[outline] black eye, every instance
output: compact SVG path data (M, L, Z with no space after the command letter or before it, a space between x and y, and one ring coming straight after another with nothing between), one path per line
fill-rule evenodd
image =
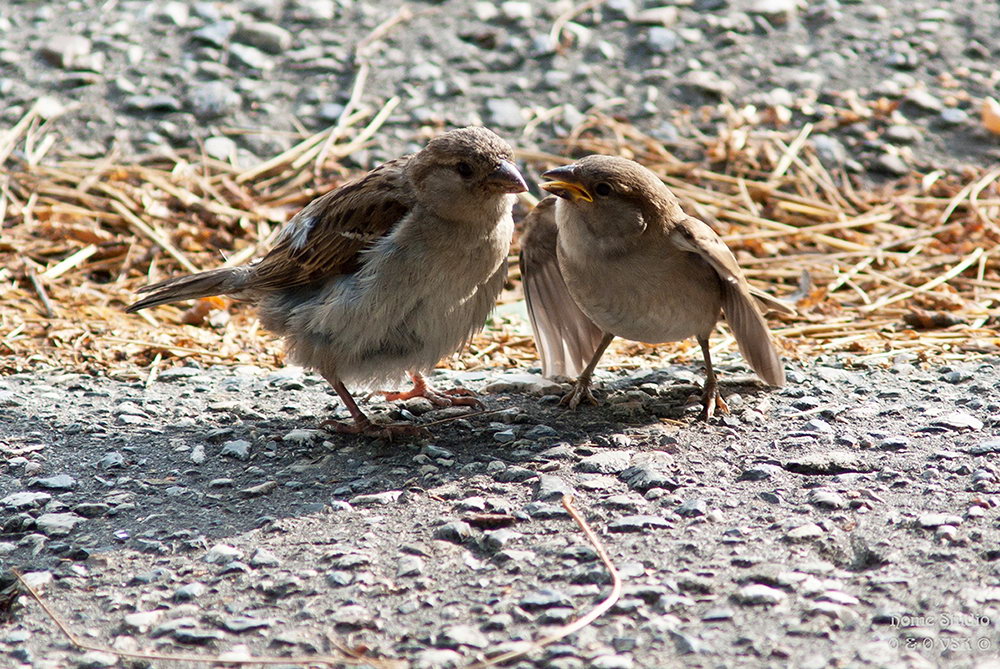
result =
M457 164L455 168L459 175L466 178L472 176L473 172L473 168L468 162L462 161Z
M595 186L594 191L597 195L603 197L607 196L611 194L613 189L612 189L611 185L606 182L600 182Z

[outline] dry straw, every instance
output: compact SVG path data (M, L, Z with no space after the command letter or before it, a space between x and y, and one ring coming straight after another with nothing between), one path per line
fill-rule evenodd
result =
M125 164L113 159L45 159L52 142L34 110L0 137L0 373L48 366L148 380L173 357L210 363L280 365L281 345L259 329L251 309L214 300L127 316L121 310L141 284L164 277L244 261L265 250L275 231L306 202L349 177L338 161L359 148L378 141L378 129L398 102L392 99L376 110L355 105L333 128L304 139L288 151L248 170L195 153L140 157ZM951 359L998 353L1000 288L996 248L1000 233L1000 169L915 174L877 187L867 187L841 170L831 170L818 158L810 137L828 128L809 125L785 132L759 125L746 111L732 110L716 135L687 142L684 151L701 159L682 161L663 144L626 122L595 112L548 153L523 151L519 158L542 168L593 152L621 154L638 160L659 173L693 214L711 222L730 244L752 282L797 303L800 315L771 323L777 337L789 357L848 351L857 364L889 362L902 351L922 358ZM462 368L530 364L537 355L522 326L497 322L450 364ZM691 355L690 342L654 347L619 344L618 364L628 367ZM516 269L505 302L520 299ZM731 346L730 337L720 337L716 348ZM541 110L542 118L558 116L554 110Z

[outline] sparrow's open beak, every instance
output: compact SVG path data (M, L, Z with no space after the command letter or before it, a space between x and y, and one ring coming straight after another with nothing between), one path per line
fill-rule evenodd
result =
M486 183L497 186L499 190L508 193L518 193L527 191L528 187L515 165L508 161L503 160L495 170L487 177Z
M581 200L587 202L593 202L593 197L577 180L573 166L569 165L552 169L542 174L542 177L550 180L540 184L541 188L567 200Z

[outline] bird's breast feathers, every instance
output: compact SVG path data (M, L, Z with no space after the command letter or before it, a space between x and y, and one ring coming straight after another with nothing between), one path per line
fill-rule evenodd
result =
M689 261L684 253L674 253L664 257L654 249L638 249L624 256L602 257L572 252L580 248L575 244L563 244L561 239L558 254L560 268L570 294L584 313L602 329L623 338L650 343L679 340L710 331L718 317L721 299L717 276L706 263ZM691 301L699 302L699 308L692 309Z

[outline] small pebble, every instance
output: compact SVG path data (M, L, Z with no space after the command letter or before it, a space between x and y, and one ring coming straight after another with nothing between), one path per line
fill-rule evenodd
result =
M736 596L737 601L744 604L751 605L773 605L781 603L787 598L787 594L783 591L763 584L751 584L743 587L739 590Z

